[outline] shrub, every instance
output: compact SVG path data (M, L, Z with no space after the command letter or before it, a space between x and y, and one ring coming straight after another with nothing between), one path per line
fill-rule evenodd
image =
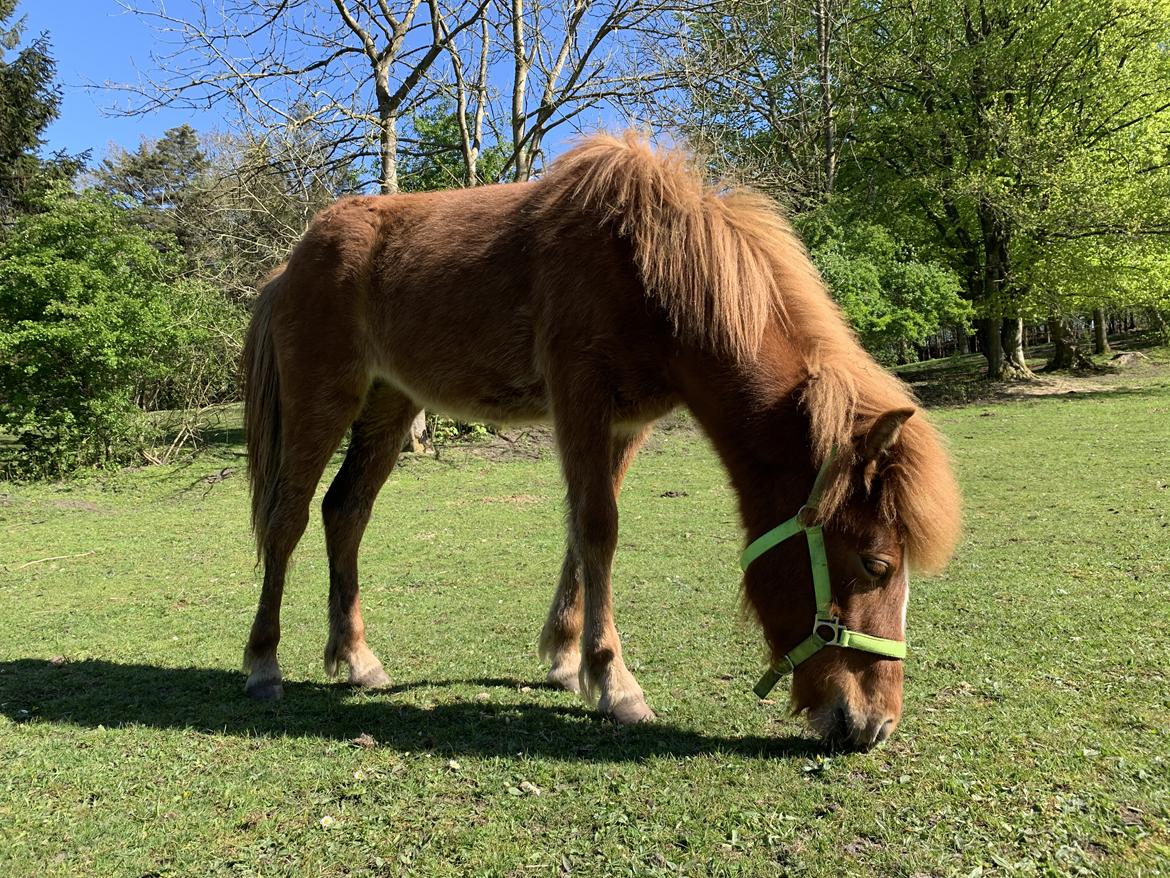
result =
M44 212L16 220L0 243L0 432L16 436L15 476L56 476L81 466L126 461L144 444L146 425L136 398L147 385L165 377L189 330L175 323L169 284L178 275L174 257L146 231L128 224L120 210L106 197L90 190L79 195L58 190L47 199Z
M812 256L834 296L867 349L882 362L894 362L902 359L908 346L921 343L929 336L946 327L967 327L973 316L971 305L960 297L960 282L951 270L935 262L920 259L914 251L880 226L859 222L837 225L816 217L803 225Z

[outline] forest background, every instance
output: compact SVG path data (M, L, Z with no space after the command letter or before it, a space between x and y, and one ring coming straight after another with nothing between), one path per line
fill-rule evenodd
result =
M239 399L236 363L257 281L283 259L318 209L345 193L429 190L537 178L575 134L597 128L641 127L664 143L684 142L706 161L712 178L751 184L776 198L795 222L834 295L868 349L888 365L978 350L991 380L1030 380L1025 346L1044 343L1052 370L1090 368L1113 332L1170 333L1170 7L1166 0L946 0L757 2L681 0L238 0L132 4L128 12L152 34L136 79L92 86L109 113L134 119L187 118L157 138L112 147L102 156L46 148L46 131L63 109L51 28L32 30L16 0L0 0L0 466L13 478L60 476L82 467L165 459L200 440L201 412ZM432 419L417 424L415 440L479 428Z

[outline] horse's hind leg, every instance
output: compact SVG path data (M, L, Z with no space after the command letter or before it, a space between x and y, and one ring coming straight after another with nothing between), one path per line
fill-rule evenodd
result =
M278 699L283 694L281 669L277 660L277 648L280 637L280 611L288 561L307 524L311 500L326 465L356 412L361 395L340 393L327 401L286 403L282 418L281 461L267 530L263 540L264 579L259 604L244 655L244 670L249 673L245 690L250 696L262 700Z
M552 663L546 679L549 683L574 692L580 691L579 677L581 658L579 645L584 619L582 572L570 540L566 552L557 589L539 639L539 652L541 659ZM634 433L620 433L613 437L610 458L612 484L614 499L618 498L627 471L639 449L651 432L652 426L648 425Z
M340 663L348 664L350 683L367 687L379 687L390 683L382 665L366 643L359 599L357 552L377 495L393 468L409 427L420 408L394 388L376 383L371 389L362 412L353 425L350 445L343 464L325 496L322 507L330 572L329 613L329 635L324 657L326 673L335 677Z

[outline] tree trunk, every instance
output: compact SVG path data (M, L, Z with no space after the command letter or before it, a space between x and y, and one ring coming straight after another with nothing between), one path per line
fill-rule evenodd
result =
M1054 346L1054 353L1044 368L1044 372L1071 369L1074 363L1075 346L1070 343L1066 318L1054 314L1049 316L1047 323L1051 340Z
M1002 377L1003 367L1003 350L1001 341L1000 322L992 318L981 318L977 322L981 345L981 350L988 362L987 378L996 379Z
M375 86L379 104L379 130L380 192L384 195L395 195L399 190L397 171L397 117L389 108L389 84L383 71L376 71ZM429 446L426 428L426 412L421 410L412 423L402 450L420 453L426 452Z
M990 204L982 203L979 209L979 217L982 235L983 251L982 270L980 280L980 297L992 315L1001 314L1004 304L1005 288L1009 271L1009 256L1008 237ZM998 317L990 317L980 321L984 355L988 362L988 379L1001 380L1012 376L1005 373L1006 362L1003 343L1002 322Z
M434 450L427 428L426 412L421 409L411 425L406 445L402 450L417 453L427 453Z
M515 181L527 181L531 173L530 155L525 141L527 112L527 81L530 69L531 58L528 54L524 22L524 7L523 0L512 0L511 9L513 68L513 83L511 117L512 143L515 154Z
M1167 320L1167 314L1157 307L1149 307L1147 310L1150 328L1154 329L1167 343L1170 343L1170 321Z
M1092 317L1094 328L1094 341L1093 348L1094 354L1101 355L1109 354L1111 349L1108 342L1104 308L1098 307L1092 311Z
M833 98L829 51L830 53L831 29L828 6L830 0L816 0L815 10L817 37L817 61L821 109L821 135L823 155L824 194L829 196L834 190L837 162L833 113Z
M386 195L396 194L399 189L397 171L397 148L398 142L397 123L398 119L393 106L388 75L388 67L383 66L375 70L375 90L379 115L378 124L379 144L378 148L380 177L379 182L381 194Z
M956 345L957 353L962 354L967 354L971 352L970 340L966 326L956 326L955 331Z
M1006 318L1002 320L1000 331L1002 354L1003 359L1000 377L1004 379L1025 379L1035 377L1026 362L1024 350L1024 325L1023 318Z

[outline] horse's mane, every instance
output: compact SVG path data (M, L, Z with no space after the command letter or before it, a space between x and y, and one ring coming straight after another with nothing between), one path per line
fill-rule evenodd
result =
M618 235L631 241L634 260L648 295L665 310L680 337L748 364L757 357L765 329L772 320L779 320L803 358L806 374L801 402L808 413L814 463L819 465L834 447L839 448L838 467L855 464L856 437L864 435L883 412L917 406L911 392L863 351L791 226L768 197L742 188L706 185L699 165L681 150L656 151L631 132L622 139L604 135L591 136L559 159L541 184L547 204L574 205L614 225ZM925 417L915 416L904 423L897 453L881 470L881 512L901 530L911 565L924 570L940 569L950 557L958 537L960 513L959 494L941 437ZM854 487L848 479L837 479L821 501L821 514L828 519L844 505Z

